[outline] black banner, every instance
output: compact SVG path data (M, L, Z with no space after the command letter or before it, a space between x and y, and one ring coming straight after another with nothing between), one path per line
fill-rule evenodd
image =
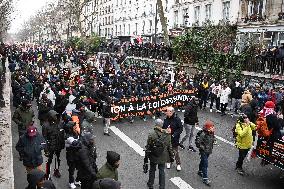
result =
M174 91L171 93L163 93L156 96L148 96L137 98L139 97L125 98L121 99L121 101L114 104L113 105L111 109L112 115L112 120L116 120L120 118L124 118L132 116L137 116L150 115L156 112L157 111L164 111L167 107L171 106L173 107L184 106L190 99L194 94L194 91L190 90L176 90L178 91Z
M277 167L278 167L283 170L284 170L284 142L283 140L279 140L275 142L274 142L273 146L268 144L266 140L262 138L260 138L259 137L258 142L256 149L256 153L259 158L261 158Z

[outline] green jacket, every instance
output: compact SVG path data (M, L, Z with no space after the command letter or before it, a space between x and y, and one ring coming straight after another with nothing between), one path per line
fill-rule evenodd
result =
M171 140L171 135L165 130L159 127L155 127L153 132L149 134L146 147L146 155L149 158L150 162L158 164L163 164L171 161L169 160L172 159L174 154L172 149ZM154 142L159 136L162 138L164 138L164 145L165 147L163 153L159 156L158 157L152 154L151 155L150 149Z
M13 116L12 120L18 125L18 129L21 130L26 130L26 127L32 122L34 115L34 113L32 109L26 110L24 110L20 105L20 107L16 109L13 115Z
M245 123L242 123L238 122L236 126L235 132L237 133L236 140L236 144L237 148L242 149L250 149L252 147L253 139L252 131L256 129L256 128L255 124L251 123L249 125Z
M118 179L118 173L117 168L112 167L109 163L107 163L101 167L98 172L97 175L96 174L98 180L100 179L109 178L113 179L117 181Z

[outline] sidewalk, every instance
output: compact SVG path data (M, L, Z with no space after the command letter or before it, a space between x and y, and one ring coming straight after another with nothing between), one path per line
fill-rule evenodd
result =
M4 98L6 103L5 107L0 109L0 188L3 189L14 189L14 183L13 164L12 143L11 122L11 106L10 102L11 90L11 79L9 70L7 68L7 72L5 76L6 78L6 82L4 86L3 93Z

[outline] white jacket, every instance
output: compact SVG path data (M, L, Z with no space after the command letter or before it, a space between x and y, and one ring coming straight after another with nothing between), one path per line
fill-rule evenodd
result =
M228 86L226 89L222 89L221 91L220 102L221 104L225 104L228 103L229 99L229 95L231 94L231 90Z

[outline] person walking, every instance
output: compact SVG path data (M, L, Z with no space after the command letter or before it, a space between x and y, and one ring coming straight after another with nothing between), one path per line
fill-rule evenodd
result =
M110 136L109 131L109 129L111 121L111 101L109 100L103 103L103 108L102 113L103 111L102 115L103 113L105 127L104 128L104 135Z
M166 117L163 124L163 129L167 129L168 131L171 135L171 141L173 150L175 155L175 159L177 166L177 171L181 171L181 164L178 147L179 147L179 144L180 136L183 130L183 128L181 120L175 112L173 107L168 107L166 113ZM171 167L171 163L167 163L167 169L170 169Z
M66 142L65 140L66 154L66 158L68 167L69 181L69 188L74 189L76 188L76 185L81 185L81 183L78 177L78 172L76 179L74 178L75 170L78 169L78 161L79 159L77 155L78 150L81 149L82 146L80 141L79 138L80 133L76 130L76 123L68 120L65 115L63 118L66 119L66 123L61 123L64 125L63 127L65 131L65 136Z
M46 145L46 143L42 135L37 132L37 128L34 126L30 126L26 131L26 133L22 135L16 145L16 149L19 153L21 161L22 160L23 160L23 164L26 168L27 173L30 173L33 169L37 169L42 170L43 157L42 156L42 150L44 150Z
M56 156L55 161L55 163L54 176L60 179L61 175L59 171L60 163L61 162L60 157L61 150L64 149L65 145L64 138L64 132L63 128L60 128L58 117L58 113L54 110L50 110L47 115L48 115L47 121L43 123L42 132L42 134L45 139L47 143L47 147L45 151L45 154L48 159L46 169L47 180L50 176L50 166L52 162L54 154Z
M232 101L231 107L230 110L236 112L234 113L238 113L240 110L242 95L244 90L243 89L241 86L240 82L236 81L235 84L235 85L232 89L231 95Z
M49 111L53 109L53 106L52 101L47 98L47 94L43 93L41 99L39 100L38 107L38 118L40 121L40 125L43 125L44 121L47 121L45 120L48 116Z
M222 88L220 98L221 110L221 114L222 116L227 115L225 114L229 99L229 95L231 94L231 90L228 85L229 84L225 83L224 84Z
M207 185L208 186L210 186L211 182L208 178L208 171L207 173L208 165L208 159L210 154L212 154L213 146L215 139L214 132L215 130L213 122L209 121L206 121L204 125L202 130L197 133L195 141L196 145L199 150L200 154L200 161L199 166L198 175L202 177L203 181L203 183Z
M250 121L247 115L243 114L239 119L237 122L235 130L236 136L236 147L237 147L239 151L239 156L236 165L236 170L240 175L244 175L244 171L242 165L243 167L243 162L245 158L253 144L253 132L256 128L256 125Z
M188 150L190 150L194 152L196 152L192 144L194 132L195 132L195 127L198 126L199 121L198 120L198 114L197 116L198 108L198 100L196 97L192 97L190 101L186 107L185 106L184 121L184 126L186 133L186 134L182 139L180 143L181 148L185 149L184 145L183 144L186 140L188 137L189 143Z
M118 179L118 172L117 170L120 164L120 155L118 153L111 151L107 151L107 161L99 170L97 174L97 179L100 179L109 178L113 179L117 181Z
M210 86L211 90L211 94L210 92L211 96L210 94L211 99L210 108L210 112L213 112L213 104L215 100L216 105L216 109L217 113L220 113L220 96L221 86L219 82L220 81L216 81Z
M81 149L79 149L77 154L78 156L78 178L81 182L81 189L90 189L93 183L97 178L97 173L98 171L96 163L97 154L96 153L96 149L94 143L94 135L90 133L86 133L82 138L82 145Z
M174 161L174 153L172 149L171 139L171 135L168 131L167 129L162 129L163 123L164 122L160 119L156 119L155 124L154 130L153 132L149 134L146 147L146 152L145 156L144 163L148 165L148 159L150 160L150 164L149 179L147 184L149 189L153 189L154 184L156 167L158 166L159 172L159 181L160 189L165 189L165 173L164 171L165 167L165 163Z
M15 111L13 115L13 116L12 120L16 123L18 127L18 131L19 137L27 132L26 131L26 130L29 125L33 122L34 113L30 106L32 106L29 100L25 99L23 99L21 104Z

